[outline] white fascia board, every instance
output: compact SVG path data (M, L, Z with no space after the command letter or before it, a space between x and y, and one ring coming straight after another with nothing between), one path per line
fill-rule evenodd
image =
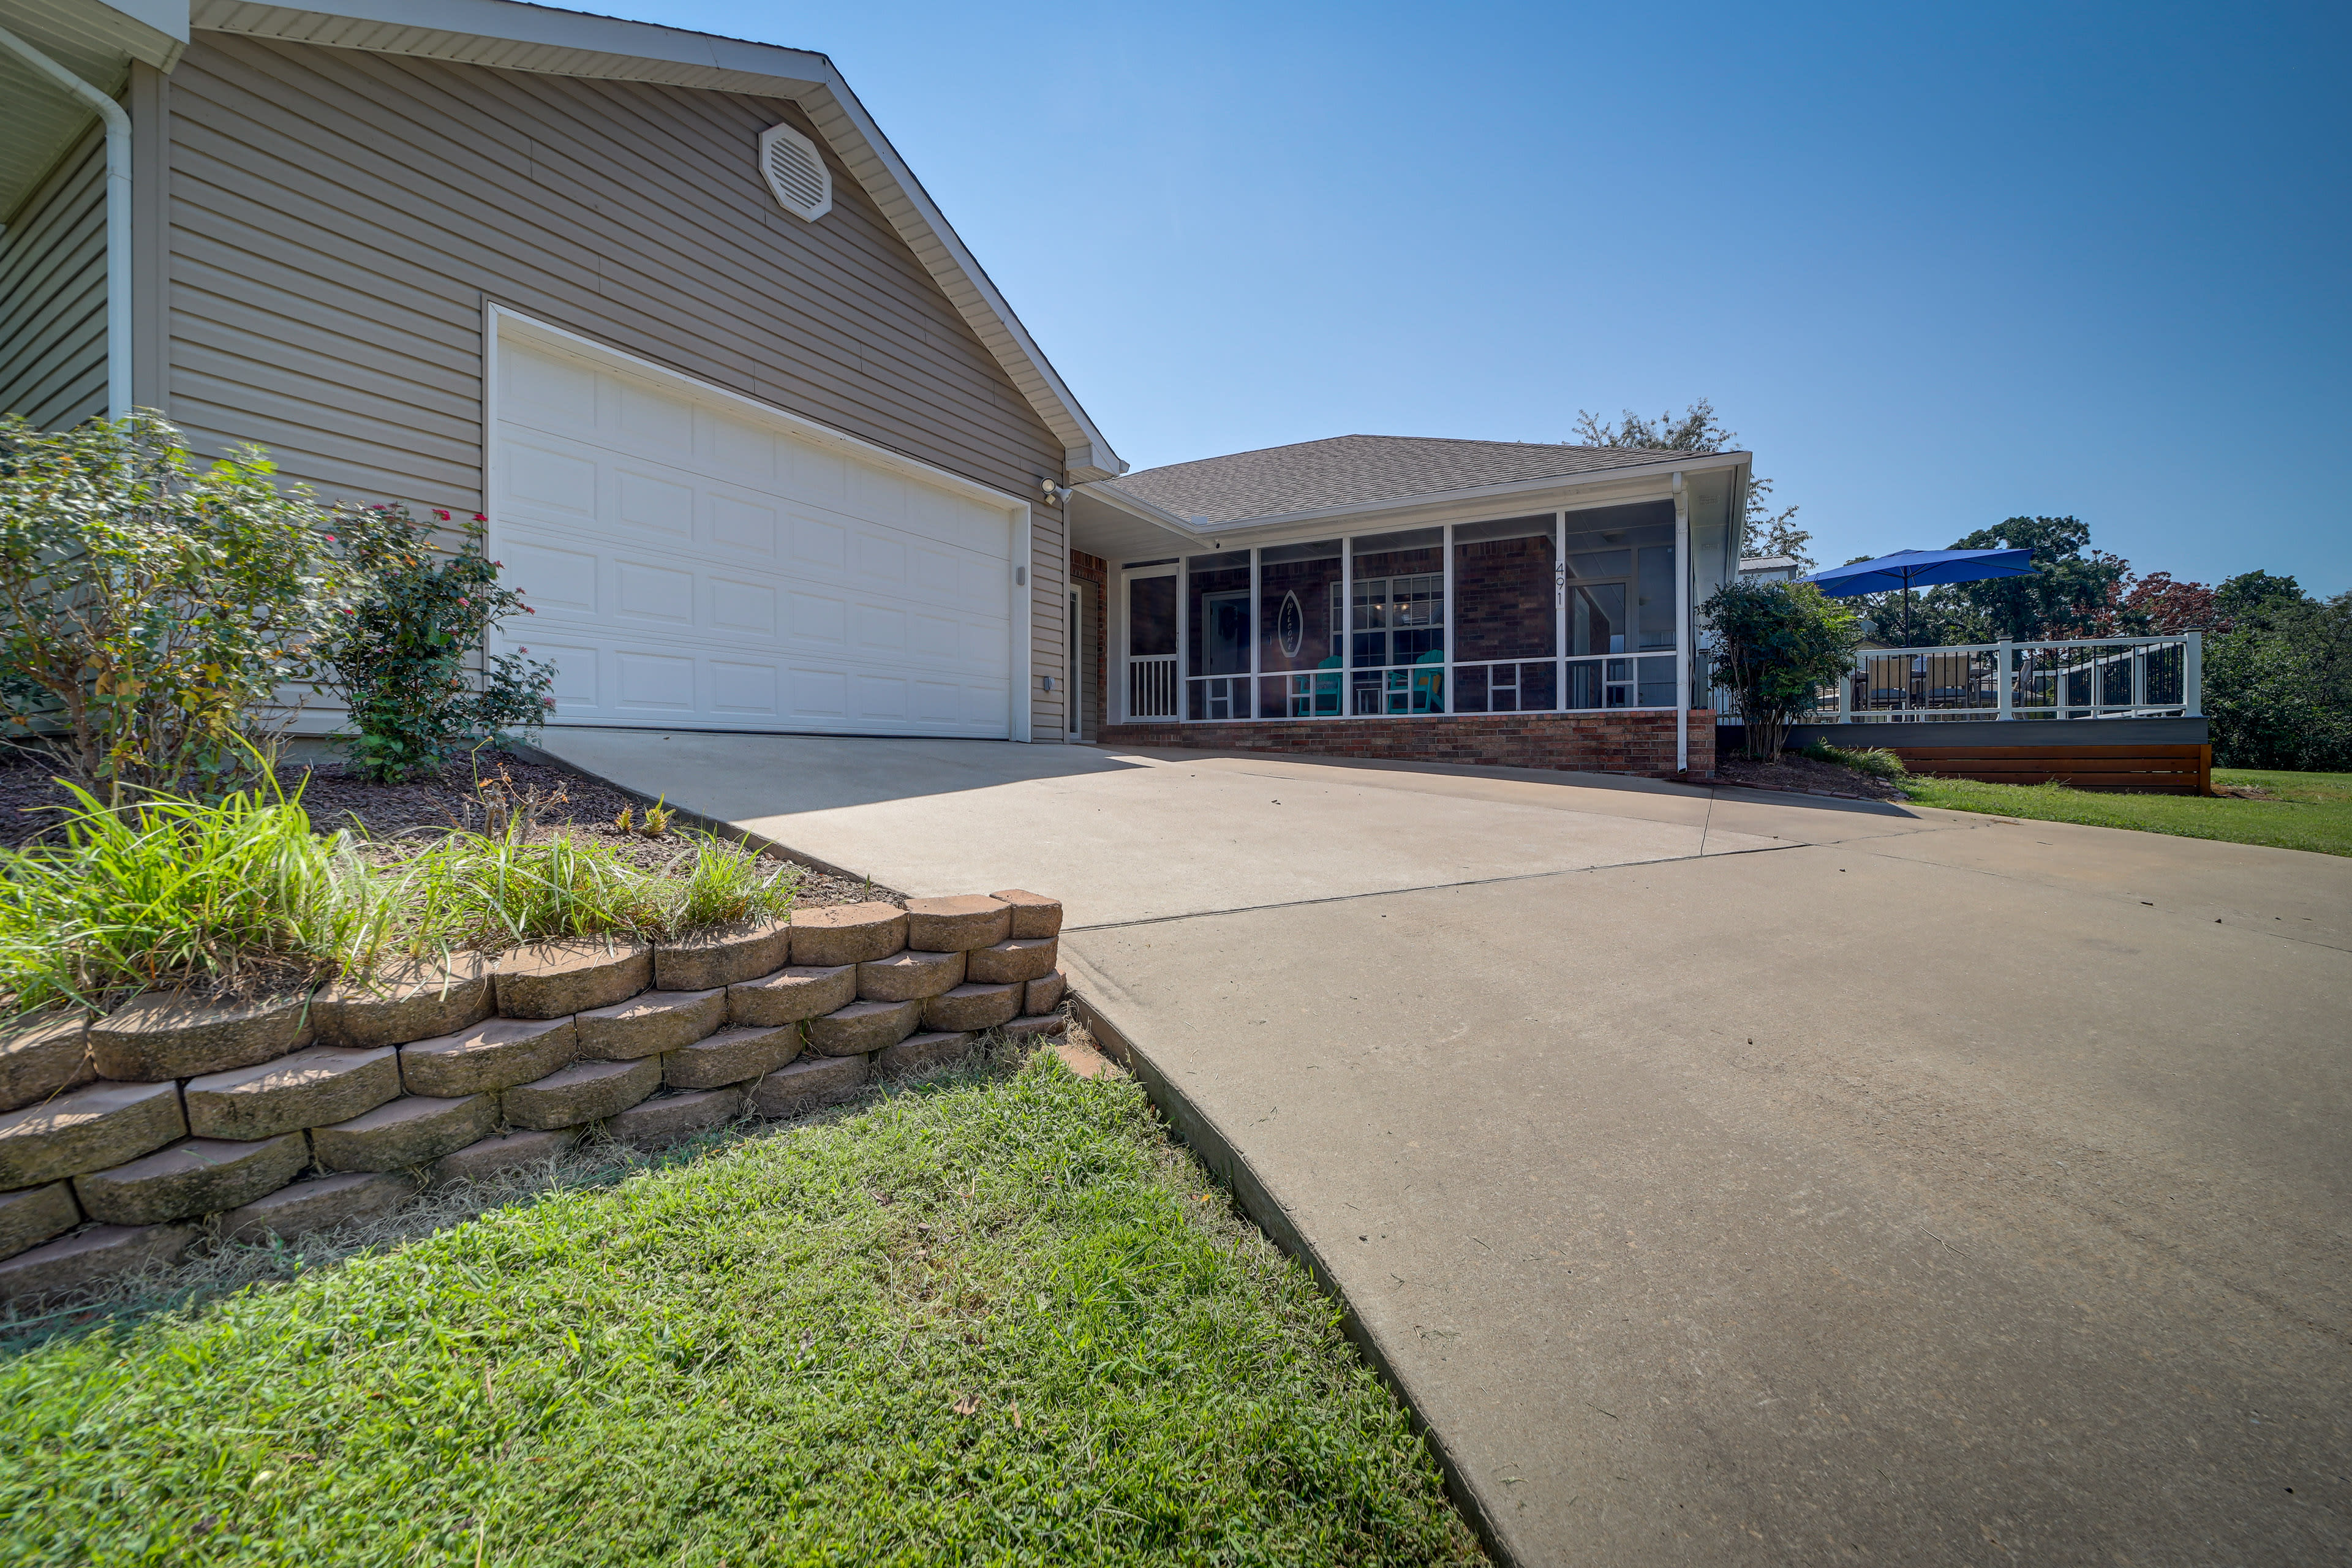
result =
M1006 302L827 58L822 54L505 0L343 0L331 11L224 0L193 0L192 23L201 28L551 74L646 81L790 100L800 105L1065 448L1066 472L1074 479L1107 479L1127 470Z
M111 0L94 8L115 11L150 37L132 36L131 51L135 57L163 70L170 68L166 59L175 64L178 53L189 40L190 28L189 0Z
M1339 521L1374 523L1412 512L1443 510L1591 486L1655 481L1662 494L1669 494L1672 474L1743 468L1751 460L1749 453L1694 455L1683 460L1546 477L1485 487L1379 500L1339 507L1200 524L1104 486L1087 486L1087 492L1181 531L1183 536L1196 541Z

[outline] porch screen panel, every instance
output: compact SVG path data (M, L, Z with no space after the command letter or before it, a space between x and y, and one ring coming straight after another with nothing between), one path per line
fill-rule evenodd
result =
M1339 542L1336 540L1268 548L1260 551L1257 619L1259 686L1258 710L1261 717L1316 718L1341 716L1343 707L1339 591L1342 576Z
M1455 671L1454 710L1465 712L1539 710L1556 707L1555 630L1558 618L1555 590L1557 547L1552 516L1545 515L1455 526L1454 531L1453 657Z
M1674 707L1676 564L1671 502L1570 513L1563 553L1567 591L1567 664L1561 706L1570 709Z
M1251 626L1249 551L1188 557L1185 613L1188 644L1184 717L1193 720L1227 720L1254 718L1250 679Z
M1349 621L1353 655L1349 710L1358 716L1434 714L1448 711L1445 686L1444 554L1442 527L1357 538L1353 542L1353 591Z

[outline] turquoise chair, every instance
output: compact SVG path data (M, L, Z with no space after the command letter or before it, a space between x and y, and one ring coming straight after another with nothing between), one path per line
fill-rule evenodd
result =
M1411 711L1414 713L1441 713L1445 712L1443 668L1426 670L1416 668L1412 673ZM1421 655L1415 661L1416 666L1444 665L1445 655L1440 650L1431 650Z

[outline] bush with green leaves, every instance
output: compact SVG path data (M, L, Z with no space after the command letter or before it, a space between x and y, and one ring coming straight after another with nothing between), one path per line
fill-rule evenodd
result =
M1715 592L1699 608L1712 634L1711 682L1728 690L1745 728L1747 755L1768 761L1780 753L1790 724L1814 709L1821 689L1845 678L1860 640L1856 616L1810 584L1732 582Z
M69 778L113 802L128 788L218 795L252 778L291 711L278 702L279 689L315 675L322 643L353 595L353 568L334 553L329 511L304 487L280 487L258 447L200 468L173 426L148 412L47 433L13 416L0 421L0 692L6 704L0 739L38 750Z
M370 591L351 608L329 644L322 683L348 704L350 732L342 742L356 772L383 783L431 774L467 745L534 731L552 705L553 665L527 659L528 649L494 657L484 652L488 632L518 613L530 614L519 590L499 584L499 563L486 558L480 514L459 526L464 537L454 551L441 544L404 507L379 506L346 511L341 520L344 554L371 580ZM438 522L454 525L450 512L436 510Z

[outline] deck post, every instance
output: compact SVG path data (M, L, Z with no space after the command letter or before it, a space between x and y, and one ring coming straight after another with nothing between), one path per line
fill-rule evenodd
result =
M2005 721L2013 719L2013 643L2004 638L1998 645L1998 699L1997 720Z
M2184 657L2184 681L2185 716L2192 718L2201 717L2201 631L2191 630L2186 634L2186 646Z

